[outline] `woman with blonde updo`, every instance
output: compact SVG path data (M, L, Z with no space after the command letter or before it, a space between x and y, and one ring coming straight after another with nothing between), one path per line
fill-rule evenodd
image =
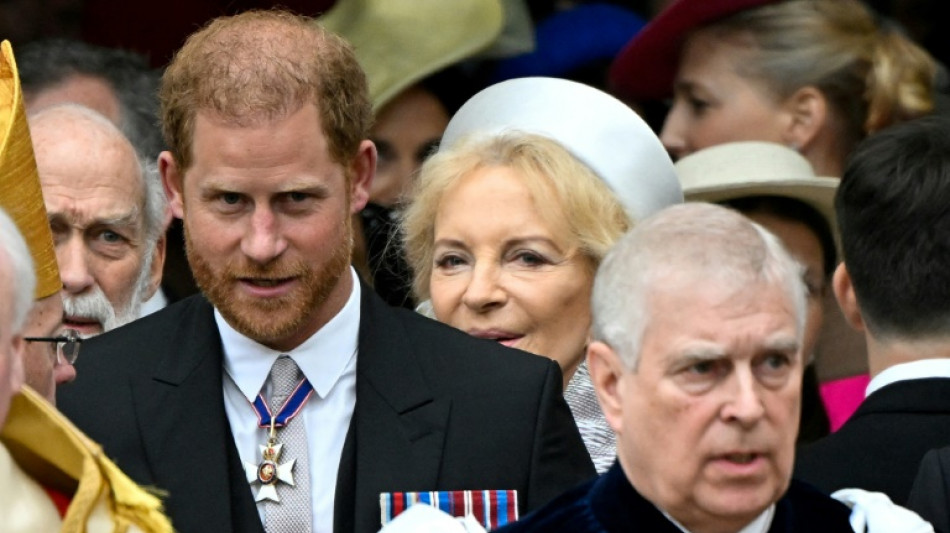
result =
M881 28L870 12L856 0L677 0L665 10L627 45L611 67L611 81L617 93L632 101L673 97L672 106L663 126L661 140L676 159L711 145L732 141L757 140L776 142L798 150L810 161L818 175L839 177L846 157L860 139L891 124L927 114L932 110L935 66L927 52L896 31Z
M433 318L473 335L553 359L561 366L565 385L565 397L598 472L604 472L614 462L616 441L599 408L584 361L591 323L590 296L595 271L610 246L638 219L683 199L671 160L652 131L632 110L606 93L574 82L550 78L522 78L496 84L473 97L452 118L437 152L424 163L403 219L404 246L414 273L414 290L418 301L430 301Z
M433 238L439 213L446 196L451 196L451 189L466 178L488 167L503 167L517 174L544 224L569 237L573 242L568 247L591 276L611 245L632 226L632 221L615 195L602 180L558 143L544 136L521 132L510 132L480 140L463 141L452 150L438 153L425 165L425 181L416 189L414 201L404 217L405 241L408 254L415 259L413 291L422 301L431 299L430 284L444 259L436 256L437 244ZM497 210L501 218L510 219L515 214L502 212L498 203L489 202L483 195L474 205L461 206L475 215L490 218L483 210ZM560 358L551 353L552 358L560 361L565 380L569 380L580 361L576 353Z

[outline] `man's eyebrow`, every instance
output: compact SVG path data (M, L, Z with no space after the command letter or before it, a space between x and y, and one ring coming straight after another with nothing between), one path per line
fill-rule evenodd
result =
M800 347L800 343L796 338L785 335L781 335L770 339L766 339L763 345L765 349L773 351L788 352L797 352Z
M137 209L127 213L106 217L97 217L93 219L93 224L112 226L133 226L141 220Z
M726 357L726 353L722 348L711 346L698 346L696 347L688 347L678 352L673 353L670 359L674 364L678 365L698 363L712 361Z
M308 194L321 198L327 198L331 195L330 188L325 184L318 184L298 182L290 182L276 191L277 194L301 193Z
M140 221L139 210L137 208L130 211L109 216L97 216L91 219L84 227L103 226L128 227L134 226ZM51 223L62 223L69 224L69 219L64 213L49 213L48 220Z

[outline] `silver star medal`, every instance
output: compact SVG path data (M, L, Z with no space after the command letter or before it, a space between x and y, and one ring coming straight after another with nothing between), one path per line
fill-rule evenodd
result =
M282 448L282 444L276 443L274 426L271 424L271 435L266 445L261 445L260 449L262 456L262 461L258 464L244 462L246 479L252 486L255 482L261 484L255 500L257 502L269 500L280 503L280 498L277 493L276 487L279 481L294 486L294 481L292 472L296 459L284 464L278 463Z

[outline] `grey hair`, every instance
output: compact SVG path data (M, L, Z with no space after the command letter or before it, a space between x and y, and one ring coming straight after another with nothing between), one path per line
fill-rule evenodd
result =
M16 225L4 210L0 207L0 254L4 254L9 260L12 267L12 278L13 300L11 332L16 333L20 332L34 303L33 297L37 281L31 254L27 245Z
M168 203L158 168L157 161L151 160L146 160L142 157L138 156L142 179L144 183L145 195L144 201L145 211L144 223L146 239L149 251L153 248L159 239L166 231L166 218Z
M717 205L701 203L688 203L667 208L646 219L622 237L607 255L597 271L592 292L592 337L607 344L616 350L629 369L636 369L644 333L650 321L650 297L655 287L661 287L672 279L685 276L705 283L721 285L730 290L740 290L751 283L760 282L781 286L794 306L798 341L802 339L806 314L806 289L802 280L802 267L786 252L778 238L735 211Z

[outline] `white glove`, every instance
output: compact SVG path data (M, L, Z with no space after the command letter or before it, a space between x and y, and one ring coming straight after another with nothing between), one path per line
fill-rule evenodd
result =
M424 503L419 503L408 508L380 530L380 533L487 533L474 517L456 518L436 508Z
M932 525L910 510L893 503L886 494L878 492L871 492L854 488L837 490L831 496L851 508L850 522L855 533L935 533Z

